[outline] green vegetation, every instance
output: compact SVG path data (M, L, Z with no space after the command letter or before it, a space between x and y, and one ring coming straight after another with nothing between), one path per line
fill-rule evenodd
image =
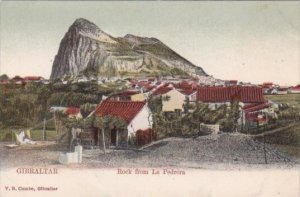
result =
M88 116L90 113L96 109L97 104L87 103L86 103L82 105L81 104L80 109L81 113L84 118Z
M265 136L265 141L282 152L293 158L300 163L300 125L299 121L300 109L300 94L288 94L284 95L269 95L265 97L271 101L284 104L280 108L278 120L276 120L276 128L284 128L278 130L278 132L271 133ZM292 124L293 126L285 129L284 127L288 125L288 124ZM262 141L262 136L257 138Z
M170 72L172 75L173 76L188 76L188 74L184 71L178 68L172 68L170 71Z
M282 152L294 159L299 163L300 161L300 123L296 122L293 126L288 128L278 129L278 132L271 133L265 135L265 142L269 144L277 149ZM263 136L254 137L263 143Z
M42 129L38 129L36 130L32 130L31 133L31 138L35 141L39 140L43 140L44 137L46 138L44 139L51 141L55 141L57 138L57 134L55 130L45 130L45 136L44 136L43 131Z
M169 136L192 136L201 134L200 129L200 123L209 124L220 124L221 129L225 132L233 132L238 125L237 121L239 117L238 103L233 103L230 108L226 105L222 105L214 109L209 108L207 104L200 103L195 106L193 112L188 112L188 111L183 115L181 111L171 112L162 112L162 98L158 97L151 97L148 101L148 105L153 115L153 128L156 133L157 139L163 138Z
M9 78L6 74L2 74L1 76L0 74L0 80L8 80Z
M102 95L107 95L120 90L124 87L123 83L110 83L103 85L99 85L95 82L78 83L70 84L62 84L60 81L55 83L46 84L38 83L28 83L25 85L20 85L12 84L0 86L0 140L6 138L7 133L10 133L12 129L20 130L26 128L30 128L42 122L44 118L48 119L52 118L53 114L51 114L49 110L51 106L60 106L77 107L82 109L85 117L101 100Z
M300 109L300 94L286 94L284 95L265 95L266 99L270 100L274 102L283 103L287 103L291 105L291 106L295 106L298 109Z
M300 147L298 146L294 146L278 144L271 144L271 146L272 146L280 151L285 154L292 158L298 163L300 163Z
M0 136L0 141L10 141L14 142L15 140L15 136L13 133L14 130L17 134L18 133L22 131L26 131L26 128L22 128L14 129L7 128L5 129L1 129ZM43 140L44 138L43 129L32 129L34 130L30 130L31 138L32 140L36 141ZM45 129L45 139L51 141L55 141L57 138L57 132L54 130Z
M154 54L158 56L169 58L175 58L180 56L173 51L167 47L162 43L160 42L156 42L155 44L151 43L152 44L146 44L146 43L138 45L135 47L137 50L141 50L146 51L152 54Z

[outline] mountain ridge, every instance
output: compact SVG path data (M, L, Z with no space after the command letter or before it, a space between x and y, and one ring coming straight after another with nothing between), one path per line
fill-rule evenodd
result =
M105 76L110 77L114 76L127 75L137 76L141 75L150 76L172 76L176 75L197 76L208 76L202 68L195 65L171 49L157 38L140 37L131 34L127 34L123 37L113 37L105 32L93 23L83 18L80 18L75 20L66 33L60 43L59 49L52 66L52 70L50 80L67 77L76 77L81 75L88 76Z

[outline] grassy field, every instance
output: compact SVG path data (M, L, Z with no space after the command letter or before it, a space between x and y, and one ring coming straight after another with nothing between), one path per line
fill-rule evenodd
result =
M288 94L284 95L265 95L266 99L270 100L274 102L284 103L288 103L293 106L293 105L299 109L300 111L300 94Z
M297 124L290 128L268 135L266 135L265 139L267 143L294 159L298 162L300 163L300 123L297 123ZM263 141L263 140L262 136L257 140Z
M4 129L1 129L0 132L0 141L11 141L15 142L15 138L14 134L12 137L12 130L8 128ZM43 140L43 130L41 129L37 129L39 130L33 130L30 132L32 140L37 141L39 140ZM57 135L55 130L46 130L46 139L50 141L56 140L56 137ZM26 131L26 129L16 129L14 130L18 133L22 131Z
M266 137L266 141L274 147L293 158L297 161L300 162L300 123L297 123L296 125L291 128L269 135ZM300 94L288 94L284 95L266 95L266 98L274 102L283 103L287 103L291 105L296 107L300 112Z
M297 163L300 163L300 147L287 145L273 144L270 145L279 150L283 153L294 159Z

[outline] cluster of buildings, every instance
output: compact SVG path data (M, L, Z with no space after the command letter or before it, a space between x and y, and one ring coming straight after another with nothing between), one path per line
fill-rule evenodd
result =
M222 81L220 80L215 80L211 77L193 78L185 80L165 77L166 78L138 78L125 80L126 82L127 90L111 95L104 97L93 112L88 116L103 117L108 116L117 117L125 121L126 126L121 128L113 127L109 133L106 144L113 146L119 146L127 144L131 136L137 136L138 144L148 143L153 139L152 122L152 114L147 102L149 98L160 98L161 102L162 112L179 114L182 116L194 110L197 103L206 103L211 110L216 110L219 106L224 105L230 106L233 101L239 103L240 117L238 121L241 126L247 124L255 127L267 124L269 117L275 117L278 110L278 105L265 99L264 94L277 94L300 93L300 85L293 87L281 87L269 82L264 83L261 85L257 85L242 83L235 80ZM28 76L26 77L15 77L11 79L1 80L0 84L18 84L23 85L30 82L48 84L50 81L38 76ZM71 117L78 119L83 119L79 108L69 107L51 107L50 112L61 111ZM101 128L89 128L85 131L88 131L94 145L99 145L100 141ZM75 82L84 82L88 79L82 78ZM105 83L106 79L101 79L99 83ZM112 80L121 80L119 79L109 79Z
M17 85L26 85L28 83L38 83L49 84L49 80L46 79L40 76L24 76L26 77L15 76L14 78L8 79L0 79L0 85L16 84Z
M271 82L264 82L263 84L259 85L259 86L263 88L263 90L264 94L268 95L269 94L277 95L290 94L300 94L300 84L296 86L280 86Z
M183 116L187 113L193 111L193 108L186 108L185 105L187 104L196 106L196 103L206 103L212 111L223 105L230 106L232 102L238 102L240 111L240 117L238 121L240 125L250 124L256 126L264 125L268 123L268 117L276 117L277 105L265 99L263 87L257 86L238 85L236 80L227 81L222 85L217 86L201 85L196 79L184 80L160 80L153 78L147 79L134 79L129 81L127 90L103 98L94 111L89 116L101 117L108 116L118 117L126 122L126 127L119 128L113 127L110 132L107 143L112 146L118 146L126 144L131 136L147 136L150 140L152 131L152 113L148 106L147 102L150 97L161 98L162 111L168 113L177 113ZM94 146L102 142L99 137L101 128L89 128L89 132L92 132ZM82 117L79 109L75 111L72 107L71 113L67 114L71 117ZM139 143L139 145L149 141L142 137ZM68 109L64 110L68 113Z

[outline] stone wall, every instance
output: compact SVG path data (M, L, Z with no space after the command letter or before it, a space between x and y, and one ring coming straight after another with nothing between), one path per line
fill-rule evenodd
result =
M207 124L201 123L200 126L200 132L212 134L218 134L220 131L220 125L218 124L213 124L215 125L211 124Z

